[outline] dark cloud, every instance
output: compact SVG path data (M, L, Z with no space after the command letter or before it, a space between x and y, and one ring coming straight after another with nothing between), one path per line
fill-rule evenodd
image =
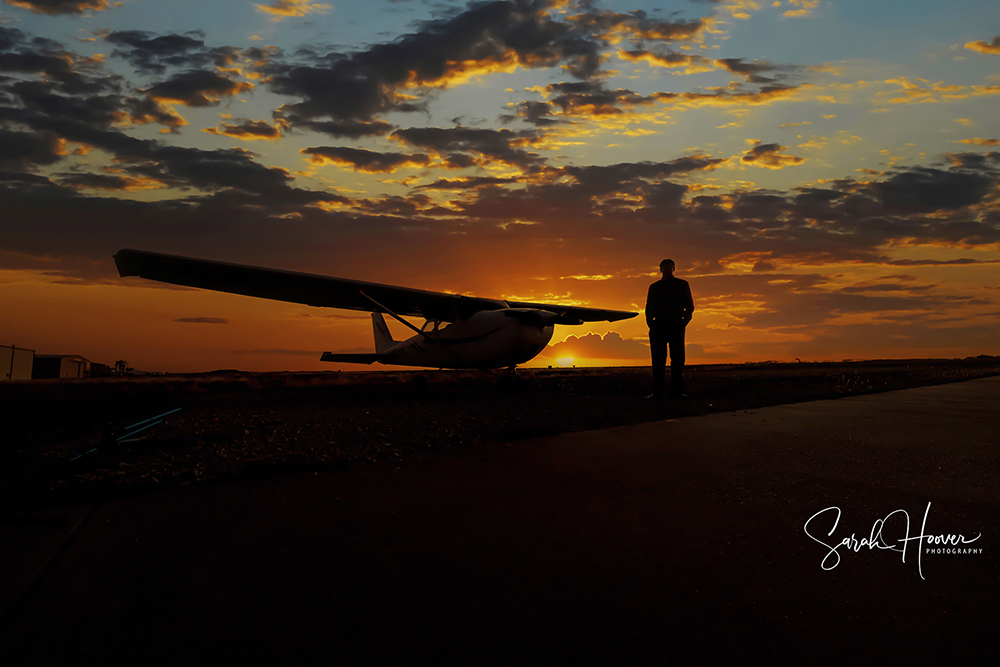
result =
M628 235L644 223L678 219L684 215L684 210L679 208L689 187L666 179L673 177L681 177L692 171L713 169L725 161L705 156L690 156L667 162L624 163L602 166L547 168L538 174L537 182L530 181L521 189L510 189L485 185L475 190L473 195L463 200L453 200L453 204L467 216L501 222L505 220L536 221L551 234L572 234L584 241L595 236L607 236L597 230L610 226L616 236Z
M536 223L519 231L538 240L571 237L585 245L605 236L624 246L647 247L652 243L665 242L705 267L736 262L755 264L760 275L780 264L844 262L891 263L883 247L899 242L920 244L986 246L1000 242L1000 218L992 208L976 209L976 198L967 198L965 206L942 213L889 207L875 194L881 183L890 183L894 176L873 183L842 179L829 188L802 188L787 192L756 189L718 195L691 194L687 186L675 180L694 169L711 169L721 163L719 159L695 156L664 163L629 163L605 166L546 168L532 181L514 189L505 183L459 179L434 182L428 188L453 190L452 206L466 218L503 225L516 221ZM898 169L897 174L921 174L925 168ZM994 189L1000 176L992 176Z
M985 263L981 261L969 258L962 258L953 260L942 260L926 259L922 260L916 259L891 260L885 263L894 266L947 266L949 265L960 266Z
M780 153L788 148L775 143L764 144L758 143L741 158L741 163L773 169L780 169L789 166L793 166L801 164L805 162L805 158L787 155Z
M989 300L963 296L952 296L936 294L901 294L888 296L853 293L843 290L830 293L815 291L786 294L769 303L768 309L747 314L740 325L752 328L784 330L789 333L798 328L826 323L842 315L869 314L879 314L891 312L905 312L921 314L927 311L946 311L951 308L974 305L993 305Z
M88 11L102 11L109 8L108 0L6 0L7 4L31 10L33 13L54 16L72 14L82 14Z
M168 145L155 141L134 139L115 127L118 122L140 112L143 105L134 99L115 95L74 98L56 93L44 82L20 81L10 87L23 107L0 107L0 127L5 124L27 127L31 132L4 130L6 140L0 150L7 168L46 164L58 161L62 142L72 142L103 150L112 155L119 165L118 181L105 175L100 178L65 177L63 188L52 182L31 182L30 187L14 190L9 186L0 191L0 201L11 205L35 202L44 207L70 199L85 208L108 205L100 200L80 201L76 192L81 187L106 189L127 188L144 181L148 185L214 192L230 189L230 198L242 198L242 204L270 202L278 213L293 205L302 206L341 199L330 193L311 193L293 188L291 175L285 170L265 167L256 162L252 153L239 149L209 151Z
M711 170L722 164L726 160L700 155L681 157L668 162L621 163L605 166L587 166L581 167L569 166L562 169L561 173L572 177L580 187L582 192L598 195L614 192L636 192L634 186L640 183L653 183L659 185L666 178L686 174L693 171L704 171Z
M438 88L469 77L511 67L534 68L562 65L575 77L586 78L598 72L602 42L586 31L586 26L554 18L547 13L546 3L516 0L508 2L473 2L463 12L419 24L419 31L389 43L377 44L364 51L349 53L330 53L311 66L284 65L273 62L262 68L274 90L280 94L305 98L302 102L286 106L287 117L296 119L371 120L376 115L390 111L412 111L421 109L421 105L398 93L405 89Z
M683 108L713 106L724 107L764 105L792 96L799 90L799 86L774 83L762 86L757 90L745 90L740 82L723 88L709 88L707 92L655 92L648 94L640 94L628 89L608 89L602 80L564 82L551 84L546 87L548 99L544 102L535 102L531 108L523 104L518 108L520 117L537 125L551 124L560 119L559 115L550 119L539 104L549 105L549 114L557 109L561 117L574 117L587 118L605 116L623 116L637 108L657 104L667 108L679 107ZM515 118L507 115L506 120Z
M279 118L283 119L286 124L300 129L318 132L337 138L352 139L386 135L394 129L393 125L384 121L364 121L351 119L339 121L316 121L308 120L292 115L285 116L279 113Z
M774 82L774 78L762 76L765 72L775 72L781 69L780 67L766 62L759 62L755 61L751 63L744 62L744 58L725 58L714 61L720 66L730 72L743 77L748 81L752 83L760 83L765 84Z
M491 187L501 185L513 185L519 183L521 179L515 178L481 177L469 177L471 178L451 179L440 179L431 183L418 186L416 190L430 189L431 190L467 190L485 187Z
M59 185L74 189L92 189L114 191L127 191L135 181L122 176L110 174L88 174L60 174L58 178Z
M649 18L646 12L637 10L626 14L611 11L587 12L572 16L568 19L588 33L602 39L613 39L617 37L624 37L638 41L661 41L666 42L690 39L699 34L707 26L703 19L673 21Z
M60 94L50 82L18 81L7 88L20 103L19 107L0 108L0 122L20 123L41 131L46 130L46 121L54 123L63 120L103 130L112 126L123 119L129 100L119 95L105 95L73 96Z
M357 171L372 173L384 173L391 172L403 167L426 166L430 161L429 157L421 154L411 155L399 153L379 152L347 147L312 147L300 150L302 154L311 155L313 163L319 164L330 163L351 167Z
M888 210L929 212L945 209L954 209L979 203L996 184L996 178L984 174L953 170L946 171L930 168L914 168L894 175L886 181L874 183L872 187L875 194Z
M736 296L741 300L752 300L761 304L755 311L738 316L738 327L790 334L803 331L820 332L819 326L829 324L844 315L870 315L881 317L887 313L906 314L910 317L932 312L943 313L953 308L974 305L991 305L989 300L965 296L943 295L935 290L936 286L917 283L912 276L885 276L878 280L835 288L826 277L818 275L768 273L764 274L710 275L691 279L692 291L702 297L695 304L710 308L717 303L726 303Z
M235 125L223 123L222 129L209 128L204 130L209 133L228 136L246 140L276 140L281 138L282 134L282 125L272 125L264 121L246 120Z
M32 169L40 165L52 164L62 159L61 147L56 136L47 133L43 135L21 132L0 129L0 169Z
M601 81L569 82L552 84L547 87L550 93L556 95L547 102L552 106L558 107L563 115L572 116L593 116L622 114L627 110L642 105L648 105L660 101L671 99L676 96L668 93L655 93L643 96L626 89L608 90Z
M0 25L0 51L7 51L13 49L14 46L24 42L26 38L25 33L20 30Z
M39 39L30 39L20 30L0 27L0 72L35 75L44 78L51 89L71 95L88 95L119 90L122 79L117 76L96 75L101 67L101 61L83 57L66 50L59 44L51 40Z
M952 164L953 168L957 168L977 172L981 172L990 175L996 175L1000 166L1000 152L994 152L984 153L968 153L948 154L944 156Z
M144 31L131 30L110 32L104 36L104 40L116 46L111 55L125 60L136 69L145 74L164 74L168 67L198 68L213 65L217 67L225 67L233 65L241 55L241 50L233 47L207 48L203 40L186 34L173 34L159 35Z
M320 351L287 349L278 348L274 349L233 350L233 354L264 355L300 356L313 357L319 357L324 353ZM364 352L371 352L371 350L366 348L358 348Z
M411 217L421 212L431 203L428 197L419 195L418 196L402 197L397 196L387 197L374 201L365 201L357 203L358 208L369 214L391 216Z
M252 153L241 149L231 149L210 151L142 142L135 145L135 151L119 151L118 158L124 169L131 173L156 179L175 187L191 187L208 190L220 188L234 188L251 192L271 192L286 188L292 179L286 170L275 168L267 168L255 162Z
M173 131L188 124L187 121L173 110L166 107L156 100L150 97L144 97L139 99L131 99L124 106L130 121L136 124L156 123L169 128Z
M180 103L190 107L205 107L218 105L223 97L234 96L253 89L253 84L246 82L239 82L217 72L202 70L190 70L175 75L165 81L155 84L144 91L153 99Z
M472 166L482 160L518 166L529 171L540 166L545 161L541 157L520 147L538 141L541 137L532 131L517 132L505 129L483 129L463 127L449 128L411 128L399 130L392 133L391 137L406 144L442 155L449 165L460 168Z
M551 116L551 108L547 102L529 101L522 101L516 106L517 114L505 114L500 116L500 120L505 123L520 119L531 124L541 127L554 125L566 122Z

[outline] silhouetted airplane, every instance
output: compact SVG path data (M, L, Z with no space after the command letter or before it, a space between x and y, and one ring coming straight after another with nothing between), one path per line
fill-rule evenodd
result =
M310 305L372 312L375 343L375 353L322 354L322 361L462 369L514 368L539 354L552 337L555 324L578 325L588 322L621 320L637 316L634 312L473 297L279 270L133 250L123 248L113 257L121 277L131 276L180 285ZM386 313L417 333L405 341L393 340L382 314ZM423 317L426 321L420 330L402 316Z

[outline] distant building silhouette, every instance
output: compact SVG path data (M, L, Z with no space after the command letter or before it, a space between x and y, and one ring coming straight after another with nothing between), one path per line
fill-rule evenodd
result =
M79 355L35 355L32 373L32 379L77 378L90 377L91 362Z

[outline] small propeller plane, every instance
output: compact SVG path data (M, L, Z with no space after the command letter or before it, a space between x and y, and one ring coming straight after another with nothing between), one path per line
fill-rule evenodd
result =
M556 324L577 325L587 322L623 320L636 316L635 312L474 297L273 269L127 249L122 249L113 256L120 276L135 276L160 282L309 305L372 312L375 344L375 353L323 353L322 361L460 369L513 369L538 355L551 339ZM382 314L388 314L417 334L404 341L394 341ZM403 316L424 318L424 325L419 329Z

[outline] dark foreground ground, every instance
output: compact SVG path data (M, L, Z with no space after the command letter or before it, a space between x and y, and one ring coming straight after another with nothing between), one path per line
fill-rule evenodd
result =
M391 383L377 390L324 388L300 391L275 387L242 394L204 392L190 401L171 432L86 464L94 468L53 479L38 462L35 483L62 479L76 494L104 492L104 498L4 512L0 525L0 665L422 664L577 665L999 665L1000 509L997 490L1000 376L868 394L671 419L495 444L502 438L540 428L574 428L608 419L647 419L729 405L804 398L804 386L842 393L860 385L886 388L887 378L951 380L984 368L919 362L886 365L869 377L860 369L739 369L697 376L691 387L713 396L648 407L631 385L615 392L607 382L630 371L559 376L553 385L543 376L524 395L504 396L465 380L434 388L416 400ZM327 449L358 458L383 457L395 463L333 465L318 458ZM232 479L181 485L217 473L216 460L233 461ZM198 427L202 443L179 439ZM326 449L311 441L311 432L328 437ZM144 467L163 482L141 481ZM159 406L151 395L134 409ZM276 463L254 470L252 459Z
M644 368L523 370L521 391L501 391L494 376L469 372L290 373L259 374L223 372L209 374L71 381L38 381L0 384L0 421L5 427L0 442L0 499L10 508L100 499L178 486L304 470L319 470L378 462L397 466L475 445L507 443L533 437L936 384L1000 374L1000 357L962 360L901 360L825 363L690 366L686 374L687 400L646 401L650 372ZM179 407L183 408L135 442L115 445L107 436L115 429Z

